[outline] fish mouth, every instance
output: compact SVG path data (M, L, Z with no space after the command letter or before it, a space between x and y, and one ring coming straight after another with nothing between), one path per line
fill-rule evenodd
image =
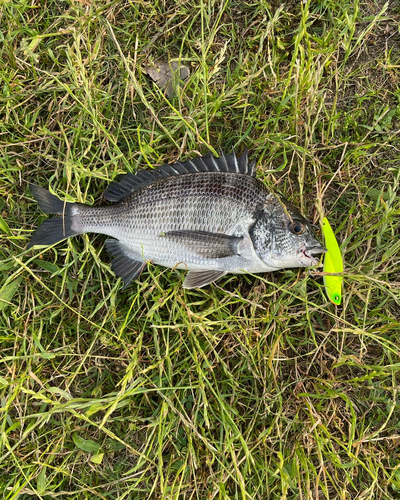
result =
M300 251L300 261L304 267L308 267L316 265L319 263L319 255L328 251L327 248L321 245L317 245L312 247L303 247Z

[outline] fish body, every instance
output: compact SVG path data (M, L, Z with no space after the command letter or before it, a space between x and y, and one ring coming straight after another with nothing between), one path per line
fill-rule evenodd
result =
M37 186L30 187L43 212L63 215L44 222L33 235L28 247L53 244L73 235L93 232L109 235L112 239L106 240L106 247L114 257L112 264L114 272L124 280L125 286L138 277L148 261L167 267L190 270L184 282L184 288L202 287L228 273L262 273L288 267L306 267L317 263L316 255L326 251L315 237L310 224L287 200L270 192L255 176L254 163L248 163L247 152L237 158L235 154L226 155L222 153L219 158L208 156L164 166L152 171L140 171L136 174L127 174L117 183L112 183L103 195L113 205L94 207L77 203L65 203L44 189Z

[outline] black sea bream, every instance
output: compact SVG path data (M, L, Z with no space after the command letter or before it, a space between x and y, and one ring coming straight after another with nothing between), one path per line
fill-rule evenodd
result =
M115 273L123 279L125 287L133 280L137 279L148 261L171 268L185 269L189 271L183 284L183 288L200 288L228 273L262 273L284 268L313 266L319 262L316 256L326 251L313 234L311 225L290 202L279 195L271 193L255 175L255 163L249 163L246 152L240 156L222 154L219 158L208 156L164 166L154 170L127 174L118 182L112 182L104 194L106 201L113 202L110 206L97 207L62 201L43 188L31 184L31 190L43 212L62 216L45 221L34 233L28 247L39 245L51 245L75 235L87 233L102 233L114 238L105 240L107 249L113 257L112 266Z

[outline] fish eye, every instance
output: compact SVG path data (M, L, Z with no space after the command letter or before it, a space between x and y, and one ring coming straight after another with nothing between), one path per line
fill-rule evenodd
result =
M289 224L289 228L291 232L297 235L301 235L305 230L305 226L302 222L294 220Z

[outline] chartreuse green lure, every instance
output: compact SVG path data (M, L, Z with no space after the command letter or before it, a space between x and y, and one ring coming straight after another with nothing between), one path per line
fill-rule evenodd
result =
M324 262L323 271L326 273L343 273L343 262L339 246L334 233L326 217L323 220L323 230L325 241L325 245L328 251L324 256ZM340 305L342 294L342 284L343 278L339 276L332 276L324 275L324 285L329 299L336 305Z

